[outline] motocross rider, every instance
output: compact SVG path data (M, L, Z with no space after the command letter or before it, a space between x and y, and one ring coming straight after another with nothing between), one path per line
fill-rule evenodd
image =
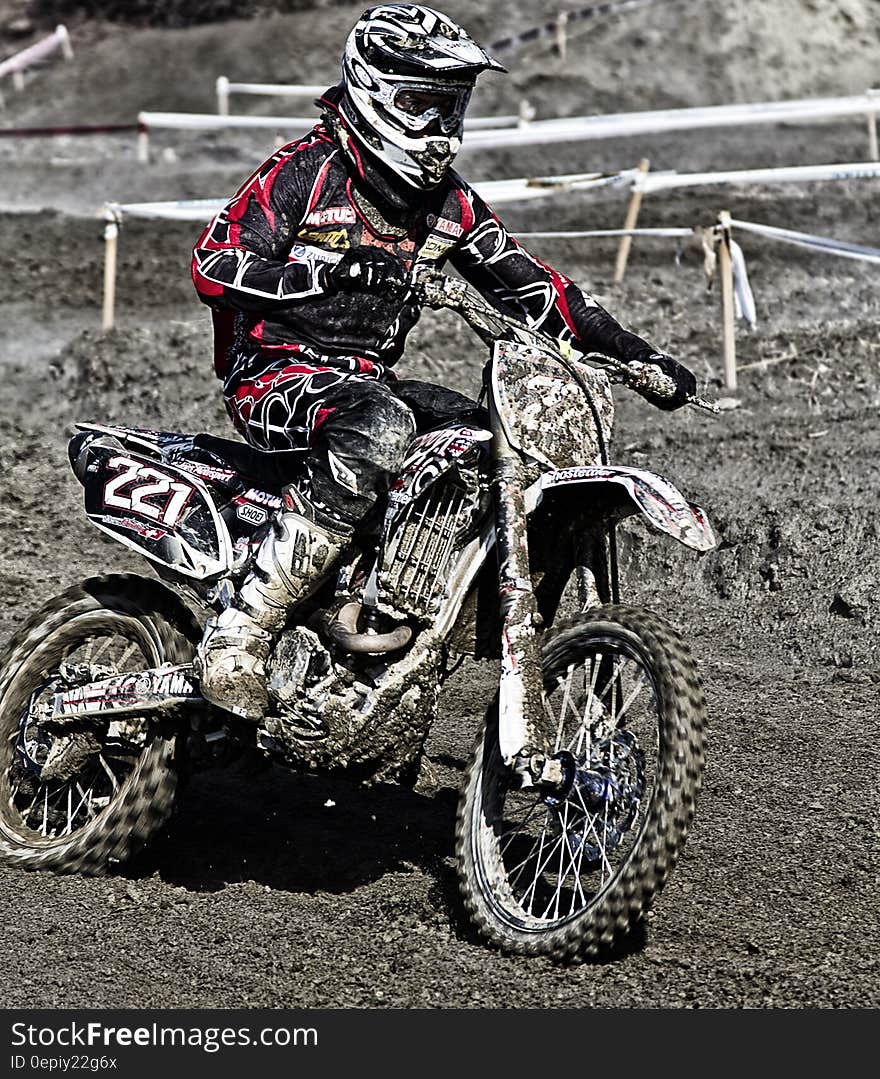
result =
M219 706L250 719L261 719L267 706L265 663L289 609L325 577L367 514L387 492L414 434L474 412L475 403L446 388L394 377L392 370L421 311L404 283L414 265L440 267L447 261L495 307L585 352L600 351L622 361L654 364L674 381L672 397L643 394L660 408L679 408L696 389L692 372L619 325L589 294L527 252L451 165L460 147L464 117L477 76L485 70L505 71L452 19L424 5L396 4L371 7L358 21L345 43L341 82L319 98L323 118L308 134L274 152L210 223L196 245L192 268L198 296L215 310L215 364L231 420L249 444L264 451L304 450L304 467L285 492L284 506L257 552L254 567L228 608L209 620L197 659L203 695Z

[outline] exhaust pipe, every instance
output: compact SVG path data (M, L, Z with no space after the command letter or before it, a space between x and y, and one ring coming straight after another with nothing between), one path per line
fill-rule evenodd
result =
M357 632L357 624L362 608L358 602L347 603L334 615L325 609L316 613L312 620L318 629L334 643L347 652L361 654L382 654L396 651L404 647L411 641L413 634L411 627L403 625L385 634Z

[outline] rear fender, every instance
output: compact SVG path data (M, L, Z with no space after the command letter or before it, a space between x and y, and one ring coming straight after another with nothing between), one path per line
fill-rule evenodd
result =
M82 446L77 456L76 470L84 486L85 512L91 523L115 539L149 559L192 579L203 580L225 575L232 567L233 553L229 532L204 482L191 472L122 446L115 438L100 437Z
M635 511L640 512L653 527L668 534L686 546L701 552L715 549L717 542L707 515L700 507L687 501L673 485L659 475L643 469L625 466L602 465L566 468L544 474L533 489L533 497L528 500L529 509L539 506L548 493L583 485L614 485L627 495Z

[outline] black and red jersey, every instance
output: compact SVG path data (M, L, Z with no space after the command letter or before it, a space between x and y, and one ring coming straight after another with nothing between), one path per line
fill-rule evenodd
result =
M503 311L570 343L583 352L600 351L627 362L646 359L654 351L644 340L624 330L591 296L526 251L512 236L476 192L453 170L435 190L420 194L406 227L383 232L374 215L365 216L363 197L353 185L352 164L326 123L321 122L307 135L277 150L245 183L208 226L196 245L192 266L194 283L201 299L215 309L219 326L230 309L243 313L236 319L239 342L266 359L302 352L377 374L397 361L421 310L415 302L366 293L325 293L319 285L321 264L336 261L348 250L372 245L382 247L399 257L408 269L415 263L441 268L446 260L490 302ZM222 378L228 373L221 357L216 370Z

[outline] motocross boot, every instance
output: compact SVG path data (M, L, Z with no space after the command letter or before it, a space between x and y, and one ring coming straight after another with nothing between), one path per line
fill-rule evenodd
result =
M257 721L264 715L268 704L266 666L274 638L284 626L288 611L294 603L307 597L321 581L347 545L352 533L339 526L332 529L299 512L287 509L279 512L271 530L258 548L254 566L228 608L208 620L195 662L203 696L216 705L245 718Z

